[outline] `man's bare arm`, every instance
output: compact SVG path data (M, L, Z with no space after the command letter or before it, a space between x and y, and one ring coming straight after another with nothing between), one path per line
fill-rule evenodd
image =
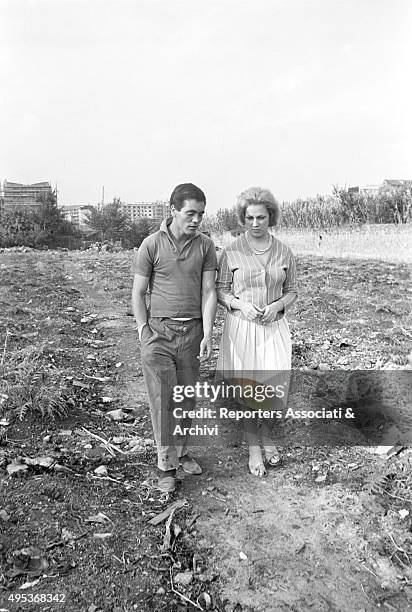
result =
M132 306L135 320L137 324L138 328L140 328L145 324L147 324L147 310L146 306L145 297L149 282L149 278L135 273L134 278L132 293Z
M215 269L210 271L204 271L202 274L202 313L204 336L201 343L199 357L200 361L204 361L210 358L212 351L212 332L215 319L217 304L217 299L215 281Z

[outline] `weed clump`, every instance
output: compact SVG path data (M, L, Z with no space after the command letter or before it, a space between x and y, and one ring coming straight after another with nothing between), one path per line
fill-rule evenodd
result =
M18 350L9 355L3 355L0 371L0 405L3 410L22 420L28 412L37 414L44 418L54 419L63 417L67 415L67 401L64 394L65 382L61 371L51 367L44 358L45 344L38 347L30 347Z

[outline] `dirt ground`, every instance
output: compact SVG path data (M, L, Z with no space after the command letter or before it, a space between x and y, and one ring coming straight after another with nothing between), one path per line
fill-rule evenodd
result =
M0 417L0 564L0 610L70 610L82 612L215 610L226 612L412 610L412 449L401 447L395 453L376 455L339 432L334 444L303 423L283 432L280 446L284 462L263 480L252 477L247 471L247 450L241 441L199 447L194 452L205 470L199 477L180 475L180 486L172 496L161 495L155 488L155 454L140 363L139 343L129 311L131 253L0 253L1 412ZM293 367L311 377L329 369L346 371L391 369L398 373L405 369L411 341L407 267L374 261L351 261L304 257L299 258L300 298L289 318L293 339ZM202 369L203 380L213 376L223 317L220 310L215 329L213 362ZM303 407L307 399L303 388L289 400L295 408ZM166 508L170 512L156 526L148 523ZM58 410L67 411L64 418L51 419Z

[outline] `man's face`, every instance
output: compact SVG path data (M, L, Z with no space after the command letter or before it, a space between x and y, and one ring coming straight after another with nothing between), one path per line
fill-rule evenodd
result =
M192 236L196 233L203 218L205 207L205 203L192 199L184 200L184 204L181 210L172 209L175 226L181 233L187 236Z

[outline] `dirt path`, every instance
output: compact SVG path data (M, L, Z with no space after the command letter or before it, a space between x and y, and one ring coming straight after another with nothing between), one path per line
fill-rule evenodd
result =
M218 576L220 595L219 610L232 611L337 611L412 610L412 571L404 556L396 566L396 547L384 533L395 534L399 522L394 511L389 511L369 495L360 493L363 478L379 461L359 447L345 448L328 448L306 446L291 435L286 437L283 450L285 462L281 468L271 471L267 480L257 480L247 473L245 448L199 448L197 454L205 469L202 477L184 477L176 497L188 499L193 514L197 516L197 539L200 549L208 555L208 569ZM116 344L116 351L124 366L118 386L106 388L105 392L122 398L122 403L138 410L143 418L147 418L147 402L139 361L139 352L132 317L126 316L124 306L114 304L107 296L93 287L86 272L74 260L66 262L68 273L90 303L90 307L105 315L104 327Z

